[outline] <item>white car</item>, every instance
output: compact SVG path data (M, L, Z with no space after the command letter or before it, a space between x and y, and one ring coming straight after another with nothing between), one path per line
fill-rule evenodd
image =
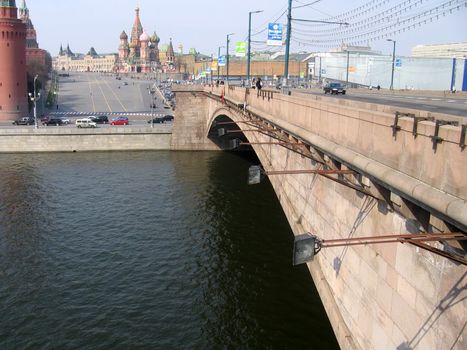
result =
M63 124L66 125L68 125L70 123L70 119L65 117L60 117L60 120L61 118Z
M96 128L97 126L97 124L90 118L84 118L80 119L77 119L75 123L78 128Z

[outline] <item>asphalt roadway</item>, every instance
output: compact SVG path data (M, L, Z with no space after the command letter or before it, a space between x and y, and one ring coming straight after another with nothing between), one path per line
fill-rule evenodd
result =
M293 89L297 92L322 96L359 101L367 103L372 103L426 111L437 113L463 117L467 117L467 95L463 94L455 94L439 92L440 93L425 93L405 91L395 91L393 92L385 90L370 90L366 91L362 89L348 89L346 95L325 95L322 89Z
M165 105L158 92L151 94L151 88L154 81L143 80L121 77L121 80L117 80L115 74L93 73L82 73L70 72L68 77L59 77L59 89L57 105L53 109L46 111L46 115L64 117L70 119L70 124L59 127L75 127L75 120L87 116L107 115L109 119L119 116L125 116L129 118L130 125L139 126L148 126L148 122L152 116L158 116L173 115L173 111ZM19 127L9 124L2 124L2 127ZM101 125L97 127L112 127L109 125ZM20 126L24 128L32 128L35 126ZM167 127L171 126L172 122L166 122ZM157 108L150 108L154 102ZM43 127L40 122L38 126Z

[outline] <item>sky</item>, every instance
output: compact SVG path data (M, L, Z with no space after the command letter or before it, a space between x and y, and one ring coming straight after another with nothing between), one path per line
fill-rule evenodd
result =
M113 53L118 51L120 33L124 30L130 34L135 15L135 7L140 6L140 17L144 30L151 35L155 30L161 39L161 45L166 44L172 37L175 50L182 43L186 53L191 47L206 55L217 54L218 46L226 46L226 34L235 33L231 38L232 42L246 40L248 32L248 11L264 10L264 12L252 15L252 33L266 29L267 23L272 22L287 8L287 0L164 0L26 0L31 19L36 29L40 47L46 49L54 56L58 54L60 44L69 45L73 52L87 53L92 45L98 53ZM464 0L461 10L412 30L391 36L397 43L397 55L410 55L411 49L418 44L426 44L467 42L467 7ZM376 0L322 0L313 5L293 9L292 18L321 20L344 13ZM370 43L372 48L388 54L392 53L392 44L384 38ZM305 51L312 52L328 50L323 48L310 47L294 42L292 46L292 52ZM253 37L253 41L266 41L267 30ZM312 0L293 0L294 7L310 4ZM295 28L304 29L307 24L296 23ZM425 0L437 4L447 0ZM394 4L400 3L404 0L390 0ZM279 22L286 23L285 15ZM21 0L16 0L17 6L21 5ZM257 48L263 46L258 43Z

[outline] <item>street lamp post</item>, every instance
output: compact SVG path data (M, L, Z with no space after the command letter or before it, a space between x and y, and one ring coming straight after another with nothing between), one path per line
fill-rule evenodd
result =
M249 12L249 21L248 40L248 48L247 67L247 84L248 88L251 84L250 83L250 75L251 55L251 15L256 13L260 13L264 11L262 10L257 10L259 11L255 11Z
M349 65L350 57L350 53L347 49L347 60L346 79L346 83L348 86L349 80Z
M387 39L387 41L393 42L393 46L392 61L392 70L391 79L390 90L393 90L394 77L395 63L395 55L396 45L396 41L392 39Z
M291 25L292 19L292 0L288 0L287 29L285 58L284 76L283 79L283 87L287 87L288 85L289 65L290 47L291 33L292 29Z
M234 35L234 33L229 33L228 35L227 33L226 56L226 82L228 85L229 79L229 50L230 36Z
M34 104L34 113L35 129L39 128L38 127L37 114L37 102L40 98L40 91L38 94L36 91L36 82L38 78L38 76L37 74L34 78L33 84L34 86L34 90L33 94L29 92L29 96L31 100Z

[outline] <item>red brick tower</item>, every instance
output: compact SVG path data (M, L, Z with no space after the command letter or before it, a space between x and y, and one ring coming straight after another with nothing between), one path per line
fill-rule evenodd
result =
M0 120L13 120L17 118L28 114L27 86L26 65L26 25L18 18L15 0L1 0L0 3L0 101Z

